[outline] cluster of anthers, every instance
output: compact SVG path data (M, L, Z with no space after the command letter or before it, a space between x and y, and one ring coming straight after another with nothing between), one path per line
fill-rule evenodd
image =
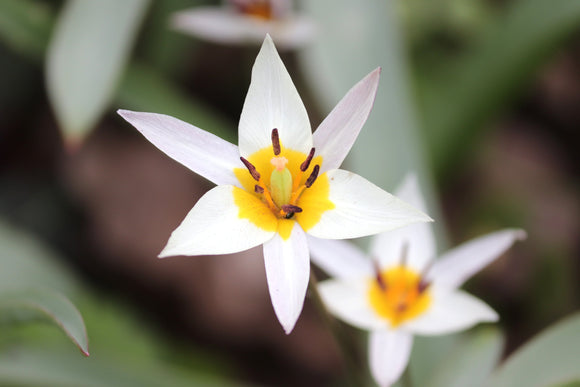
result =
M236 10L240 13L260 19L265 20L270 20L274 18L274 14L270 0L232 0L231 2L234 6Z
M426 278L427 272L431 266L429 263L421 273L418 273L408 267L407 262L408 244L404 244L399 265L381 271L375 260L375 277L370 286L368 295L370 303L380 317L387 318L393 328L408 320L412 319L420 315L426 311L431 301L431 297L429 293L430 282Z
M287 167L288 159L281 155L281 148L278 130L274 128L271 135L272 145L274 156L270 161L274 168L270 176L269 186L254 165L244 157L240 157L252 177L257 183L254 187L254 192L260 195L263 201L277 218L291 219L295 213L299 213L304 210L297 205L300 197L304 190L311 187L316 180L320 169L320 165L315 165L310 175L302 185L300 184L304 173L309 167L315 152L314 146L310 151L304 162L300 166L299 171L297 176L293 176Z

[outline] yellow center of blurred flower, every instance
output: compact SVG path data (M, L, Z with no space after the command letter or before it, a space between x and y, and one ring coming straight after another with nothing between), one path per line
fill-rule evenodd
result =
M428 286L421 279L421 275L403 265L400 265L377 273L377 277L370 281L368 292L369 302L378 315L387 319L393 328L408 320L415 318L425 312L431 303L431 298Z
M277 230L283 239L287 239L290 235L295 220L306 231L317 224L324 212L335 207L329 199L330 187L326 173L317 175L323 158L319 156L314 157L314 148L308 155L298 151L283 148L278 138L277 129L272 134L273 144L256 152L246 159L242 159L247 168L236 168L234 172L244 189L234 188L234 202L239 208L239 217L247 219L260 228L269 231Z
M273 11L271 3L269 0L238 0L233 2L236 8L239 12L257 19L264 20L270 20L274 19Z

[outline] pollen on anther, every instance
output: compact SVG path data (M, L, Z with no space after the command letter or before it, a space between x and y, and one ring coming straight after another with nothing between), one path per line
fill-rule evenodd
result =
M278 156L281 152L280 140L279 139L278 129L276 128L272 129L271 138L274 155Z
M258 185L255 185L254 190L256 193L260 194L264 193L264 188Z
M317 179L320 167L319 165L315 165L311 174L308 178L306 182L305 181L305 186L308 188L310 188L315 181Z
M313 157L315 152L315 148L314 147L310 150L309 154L304 162L301 164L300 169L303 172L305 172L308 168Z
M304 210L300 207L293 205L288 204L286 205L282 205L281 209L285 212L288 213L299 213L303 211Z
M240 157L240 159L244 164L253 178L255 179L253 180L259 181L261 176L259 172L256 170L255 166L248 161L248 160L243 157Z

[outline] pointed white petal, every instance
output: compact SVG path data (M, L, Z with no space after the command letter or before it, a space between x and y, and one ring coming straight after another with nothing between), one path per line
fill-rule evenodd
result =
M267 279L271 300L276 314L287 335L292 331L302 310L309 279L310 270L308 246L305 233L296 222L289 237L286 241L277 234L268 242L264 244L263 249Z
M197 7L178 12L173 15L171 23L173 28L209 41L225 44L248 43L252 43L261 42L266 32L261 27L265 23L253 23L251 19L241 14L229 11L222 7ZM261 36L257 34L262 32Z
M352 243L346 241L322 239L308 236L308 243L311 254L311 261L331 276L337 278L371 277L373 274L373 265L371 260L356 246Z
M354 143L372 108L374 102L380 75L380 68L377 68L354 86L342 99L320 125L314 133L313 138L314 145L317 154L323 156L323 161L320 172L322 173L328 170L339 168Z
M330 187L329 200L334 203L335 208L324 212L319 222L307 231L310 235L325 239L344 239L360 237L387 231L413 223L432 221L428 216L371 183L362 177L350 172L336 169L327 172Z
M467 329L480 322L494 322L498 320L498 314L481 300L463 291L444 291L434 288L432 296L432 303L428 310L421 316L404 324L404 329L416 334L427 335L441 335Z
M172 158L193 171L218 185L232 185L241 186L233 172L234 168L243 167L240 161L238 147L212 134L173 117L161 114L118 110L118 114L140 131L149 141Z
M371 332L369 338L369 360L371 373L377 383L381 387L389 387L399 379L406 367L409 361L413 339L412 335L401 331L384 330Z
M159 258L178 255L203 255L226 254L245 250L263 243L272 238L274 231L266 231L256 226L247 219L243 219L238 216L239 209L234 202L233 190L242 190L236 187L223 185L216 187L209 191L200 199L178 227L172 234L166 246L160 254ZM241 194L251 195L245 192Z
M308 117L305 108L291 79L279 56L269 35L264 41L253 68L251 82L241 115L239 126L239 140L240 154L246 158L255 152L267 146L271 146L271 130L277 127L283 147L300 151L307 154L312 146L312 135Z
M401 262L402 253L406 245L407 253L407 265L419 272L423 270L430 260L436 259L436 245L431 223L416 223L398 229L381 234L372 239L371 248L371 256L378 258L381 268L396 265ZM421 211L426 212L427 208L419 187L419 182L415 174L409 174L400 186L395 192L395 196Z
M525 239L526 235L525 231L518 229L506 229L480 237L465 243L455 248L444 254L437 260L429 274L428 278L435 282L439 287L446 287L452 289L459 287L468 279L504 253L515 241Z
M366 277L365 278L346 280L329 280L321 282L318 286L319 293L328 310L337 317L349 324L362 329L369 330L375 330L386 329L389 325L388 320L382 318L376 314L369 302L367 294L370 280L370 278Z
M278 46L284 48L292 48L302 46L313 39L314 33L314 25L311 20L306 17L297 15L291 15L279 20L265 21L231 11L222 7L198 7L175 13L172 18L172 27L182 32L210 41L223 44L260 44L269 32Z

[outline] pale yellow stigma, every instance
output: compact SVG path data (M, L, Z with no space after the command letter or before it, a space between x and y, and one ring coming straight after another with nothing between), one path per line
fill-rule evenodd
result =
M285 169L288 162L288 159L282 156L275 156L270 161L277 171L281 172Z

